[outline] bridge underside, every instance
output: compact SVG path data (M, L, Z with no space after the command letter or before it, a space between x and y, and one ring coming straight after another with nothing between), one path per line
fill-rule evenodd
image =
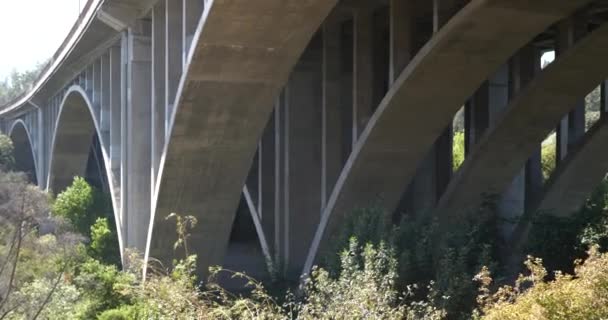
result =
M246 269L264 278L267 265L293 279L309 271L356 208L381 207L388 218L405 214L434 215L446 229L463 221L490 195L497 196L499 214L515 223L500 225L503 239L525 238L527 226L517 224L519 216L542 209L562 216L572 214L608 171L608 153L601 147L606 139L606 86L608 45L607 7L603 1L540 0L536 1L490 0L308 0L212 1L190 0L107 0L100 4L92 0L33 91L0 111L1 128L15 139L17 168L30 173L33 182L58 194L93 162L103 176L97 183L111 194L122 252L132 247L167 264L176 256L173 247L176 238L174 221L164 219L172 213L196 216L199 225L191 231L190 250L198 255L201 274L213 264L224 264L233 269ZM554 130L557 137L556 169L552 177L543 180L540 162L541 143ZM600 84L599 122L585 130L585 96ZM454 132L465 135L466 159L456 172L453 165ZM555 50L556 61L541 69L541 55Z

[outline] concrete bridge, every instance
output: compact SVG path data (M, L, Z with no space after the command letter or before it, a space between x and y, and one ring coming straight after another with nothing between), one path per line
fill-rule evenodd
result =
M499 195L499 213L514 222L502 225L504 239L521 237L528 226L516 223L519 215L539 209L554 210L556 215L572 215L608 171L608 132L606 90L608 43L608 2L587 0L90 0L72 29L31 90L0 109L0 128L14 139L19 168L27 172L40 187L59 194L75 177L96 170L112 198L121 251L131 247L168 263L173 256L174 226L164 218L173 212L197 216L199 223L190 240L202 271L214 264L257 272L269 261L292 278L308 271L355 207L381 206L388 214L405 212L436 215L445 228L461 223L489 194ZM466 161L455 173L452 164L452 120L461 108L465 114ZM542 177L539 146L554 129L557 133L557 170L546 183ZM599 85L602 91L601 119L586 131L584 97ZM540 54L556 50L556 62L541 70Z

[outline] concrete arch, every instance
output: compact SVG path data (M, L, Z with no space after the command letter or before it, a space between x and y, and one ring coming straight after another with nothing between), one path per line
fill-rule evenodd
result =
M309 271L318 253L328 241L334 230L355 207L380 206L390 212L396 208L406 187L414 175L419 165L468 97L515 52L548 27L590 1L551 1L473 0L457 13L418 53L401 74L377 108L355 146L334 188L309 252L304 273Z
M170 117L169 138L164 147L157 182L154 189L153 208L147 242L146 258L154 257L166 262L171 262L176 229L163 218L172 212L196 216L200 222L193 232L190 242L199 259L199 271L206 272L207 266L221 263L224 257L232 225L243 187L260 138L274 106L274 100L287 80L290 72L308 43L337 1L330 0L289 1L281 0L263 0L259 1L209 1L197 28L178 90L174 112Z
M576 106L576 102L597 86L608 75L608 64L599 63L608 53L608 46L604 45L608 37L608 24L605 24L581 40L540 73L510 104L497 120L496 125L487 130L448 187L436 210L436 215L444 215L441 219L445 225L456 224L462 215L479 206L485 194L500 194L511 182L524 165L527 159L551 131L564 115Z
M92 103L83 88L76 84L67 89L59 108L59 114L54 127L55 128L51 146L47 184L47 190L58 193L70 185L74 177L84 175L92 139L95 134L101 139L101 133L98 119L96 119ZM111 168L109 164L109 158L102 146L103 159L108 179L113 208L116 224L120 250L122 257L123 251L122 223L120 219L118 199L115 199L114 190Z
M21 119L17 119L12 124L8 132L13 142L15 159L15 165L17 170L27 173L31 183L38 184L38 164L36 160L36 154L33 147L34 144L27 126L25 122Z
M547 183L540 201L530 210L544 212L561 217L569 216L577 212L596 187L600 184L608 171L608 149L606 145L608 138L608 119L604 117L595 124L583 138L579 145L573 150L568 155L558 167Z

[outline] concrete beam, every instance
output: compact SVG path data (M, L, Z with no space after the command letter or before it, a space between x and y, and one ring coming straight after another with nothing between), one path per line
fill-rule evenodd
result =
M494 1L477 0L471 2L447 23L424 47L399 77L382 102L362 134L342 173L329 201L309 254L304 272L308 272L313 264L319 248L328 242L328 238L344 219L355 207L367 207L375 203L392 212L398 204L405 187L436 140L451 122L455 113L482 82L518 49L552 24L586 3L587 1L578 2L549 0L532 2Z

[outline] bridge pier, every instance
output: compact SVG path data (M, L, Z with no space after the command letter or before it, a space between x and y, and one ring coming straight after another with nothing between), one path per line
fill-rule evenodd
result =
M130 28L125 34L126 45L123 49L128 57L126 61L126 109L122 116L123 126L123 179L121 183L121 190L125 190L121 199L126 210L126 219L124 228L126 228L125 247L133 247L143 252L145 249L151 209L151 145L150 141L151 133L151 89L150 80L152 75L151 68L151 54L150 23L140 20L135 27Z

